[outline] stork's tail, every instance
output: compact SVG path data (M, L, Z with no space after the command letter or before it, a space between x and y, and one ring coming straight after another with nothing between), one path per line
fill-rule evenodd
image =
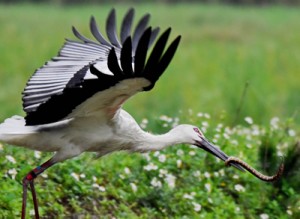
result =
M19 116L14 116L12 117L7 119L2 123L0 125L0 141L5 143L19 145L21 139L25 138L24 137L29 135L35 133L35 132L34 128L29 126L25 126L25 120L23 117Z

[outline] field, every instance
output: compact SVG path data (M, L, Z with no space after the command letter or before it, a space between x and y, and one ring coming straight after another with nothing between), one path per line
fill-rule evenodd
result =
M286 171L283 179L279 183L269 184L259 181L249 174L228 168L204 152L185 145L170 148L159 153L137 154L116 153L97 160L90 154L85 154L77 158L51 168L36 181L42 215L46 218L62 218L77 215L77 218L91 218L96 215L105 218L265 218L300 218L300 180L299 165L300 149L299 136L300 82L299 78L300 60L299 8L271 7L235 7L212 5L183 4L169 5L142 4L135 6L138 17L148 12L152 15L151 24L165 28L171 26L173 32L171 37L175 38L178 34L182 35L182 41L172 63L151 92L137 95L124 106L148 130L155 133L162 133L178 123L193 123L203 129L208 138L218 145L228 154L240 157L265 173L272 174L280 161L277 155L285 155ZM74 39L70 29L72 25L89 37L89 16L94 15L103 31L106 17L112 5L67 7L42 5L0 5L1 54L0 65L0 121L15 114L24 115L20 95L28 78L35 70L56 54L66 38ZM0 218L14 218L20 215L21 201L21 178L32 168L48 159L52 154L43 154L0 144ZM119 22L130 5L115 5ZM33 206L29 204L28 212Z

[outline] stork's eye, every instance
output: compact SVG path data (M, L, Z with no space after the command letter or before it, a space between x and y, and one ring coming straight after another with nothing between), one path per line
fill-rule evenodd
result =
M200 138L202 135L201 131L197 128L193 128L194 131L198 134L199 134Z

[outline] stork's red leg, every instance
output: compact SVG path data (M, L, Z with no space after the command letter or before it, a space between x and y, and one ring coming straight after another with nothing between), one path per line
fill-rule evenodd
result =
M24 219L25 219L26 215L26 208L27 194L28 184L30 185L33 199L34 206L35 216L36 219L39 219L38 204L35 189L34 184L34 180L37 176L56 163L51 159L47 161L40 166L37 167L31 171L24 177L23 182L23 192L22 209L21 218Z

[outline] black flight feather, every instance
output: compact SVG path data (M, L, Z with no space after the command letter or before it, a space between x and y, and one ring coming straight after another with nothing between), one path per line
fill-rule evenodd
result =
M93 16L92 16L90 20L90 28L91 32L93 35L100 43L109 47L111 47L111 44L107 41L105 39L102 35L98 29L97 24Z
M117 38L116 27L116 20L115 9L112 9L108 17L106 26L107 36L112 44L117 47L120 48L121 48L121 46Z
M124 17L121 27L121 31L120 36L122 45L123 45L125 41L130 35L132 25L134 16L134 10L135 9L131 8Z

